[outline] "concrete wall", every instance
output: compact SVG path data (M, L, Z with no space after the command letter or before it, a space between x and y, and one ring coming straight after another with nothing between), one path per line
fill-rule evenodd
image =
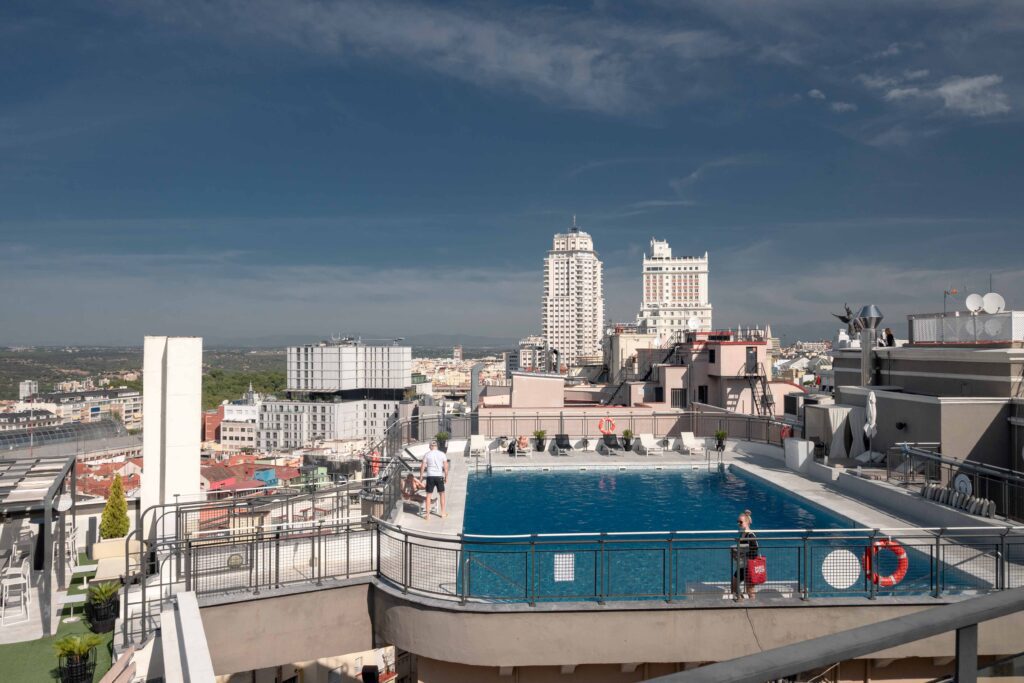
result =
M954 403L943 401L941 413L942 427L942 453L947 456L1006 468L1010 467L1010 431L1008 419L1010 415L1009 401L998 403L987 402L981 403Z
M364 584L322 591L316 591L202 607L201 614L216 673L222 675L329 657L372 649L373 645L370 611L370 586Z
M515 408L544 409L561 408L563 404L564 379L559 376L515 373L512 378L511 406Z
M369 583L202 607L202 618L216 673L221 675L314 661L389 645L417 655L420 679L426 683L458 681L540 681L559 680L634 681L704 662L724 660L920 611L943 601L928 600L922 604L860 603L839 606L826 604L780 607L727 603L706 608L670 607L660 603L608 607L557 605L532 609L522 606L487 606L468 609L437 601L413 599ZM984 655L1004 655L1019 652L1024 613L981 625L978 650ZM874 658L949 657L954 653L954 634L946 634L872 654ZM499 675L499 667L517 667L516 678ZM576 665L574 672L561 674L564 665Z
M175 501L175 495L196 496L200 493L201 384L202 360L202 339L197 337L160 337L146 336L144 342L144 375L146 379L143 398L144 415L143 450L144 463L140 498L143 511L154 505Z
M924 605L791 606L778 608L733 606L703 609L595 609L579 611L559 610L553 613L536 610L468 612L428 609L379 590L374 601L376 634L379 642L387 642L426 658L474 666L559 666L567 664L620 664L624 662L678 663L723 660L920 611ZM987 654L1017 653L1021 646L1018 629L1024 628L1024 613L981 626L980 652ZM893 657L937 657L953 655L954 635L950 634L892 648L876 656Z

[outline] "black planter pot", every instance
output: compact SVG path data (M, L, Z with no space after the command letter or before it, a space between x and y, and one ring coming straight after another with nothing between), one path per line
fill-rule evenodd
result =
M98 633L105 633L113 631L117 617L119 613L119 597L104 603L97 604L89 602L86 606L86 612L93 632Z
M438 441L438 450L439 450L444 453L447 453L447 447L448 449L447 441Z
M716 448L719 450L724 450L725 443L723 439L718 439L716 444Z
M95 651L93 647L85 657L74 657L67 655L60 655L59 660L58 668L60 679L62 683L92 683L94 675L96 661Z
M632 438L627 438L623 437L623 442L625 450L629 451L633 451L632 450L633 441Z
M536 452L543 452L545 449L545 439L536 439L535 448Z

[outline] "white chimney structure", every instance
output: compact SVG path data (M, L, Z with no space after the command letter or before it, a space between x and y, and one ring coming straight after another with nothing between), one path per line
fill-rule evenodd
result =
M143 512L152 506L175 502L177 495L182 500L196 500L201 492L200 472L201 400L202 372L202 337L147 336L144 341L143 442L143 466L140 504ZM152 527L153 513L146 516L146 537L173 533L173 515L165 515L160 530Z

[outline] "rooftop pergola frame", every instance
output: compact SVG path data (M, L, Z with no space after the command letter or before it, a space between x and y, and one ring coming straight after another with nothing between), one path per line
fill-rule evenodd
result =
M0 516L3 520L28 519L40 524L40 537L37 543L42 543L43 563L42 598L40 602L44 635L51 635L52 576L54 568L54 537L56 537L60 558L66 557L66 519L73 519L76 512L74 467L76 460L75 453L41 453L28 449L0 454ZM57 581L60 591L67 587L67 564L61 560L56 565ZM64 493L70 493L70 507L64 512L58 511L58 500Z

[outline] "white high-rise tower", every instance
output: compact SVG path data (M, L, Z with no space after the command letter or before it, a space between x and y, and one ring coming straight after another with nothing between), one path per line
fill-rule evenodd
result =
M568 232L555 234L552 248L545 259L544 292L542 302L542 335L551 350L551 359L556 359L561 366L569 367L600 359L604 316L602 265L595 252L591 236L577 227L574 215L573 223Z
M640 331L662 335L666 339L673 338L680 339L684 331L710 331L712 327L712 307L709 300L708 283L708 254L697 256L673 257L668 241L652 239L650 256L645 254L643 262L643 295L641 311L638 317L638 327Z

